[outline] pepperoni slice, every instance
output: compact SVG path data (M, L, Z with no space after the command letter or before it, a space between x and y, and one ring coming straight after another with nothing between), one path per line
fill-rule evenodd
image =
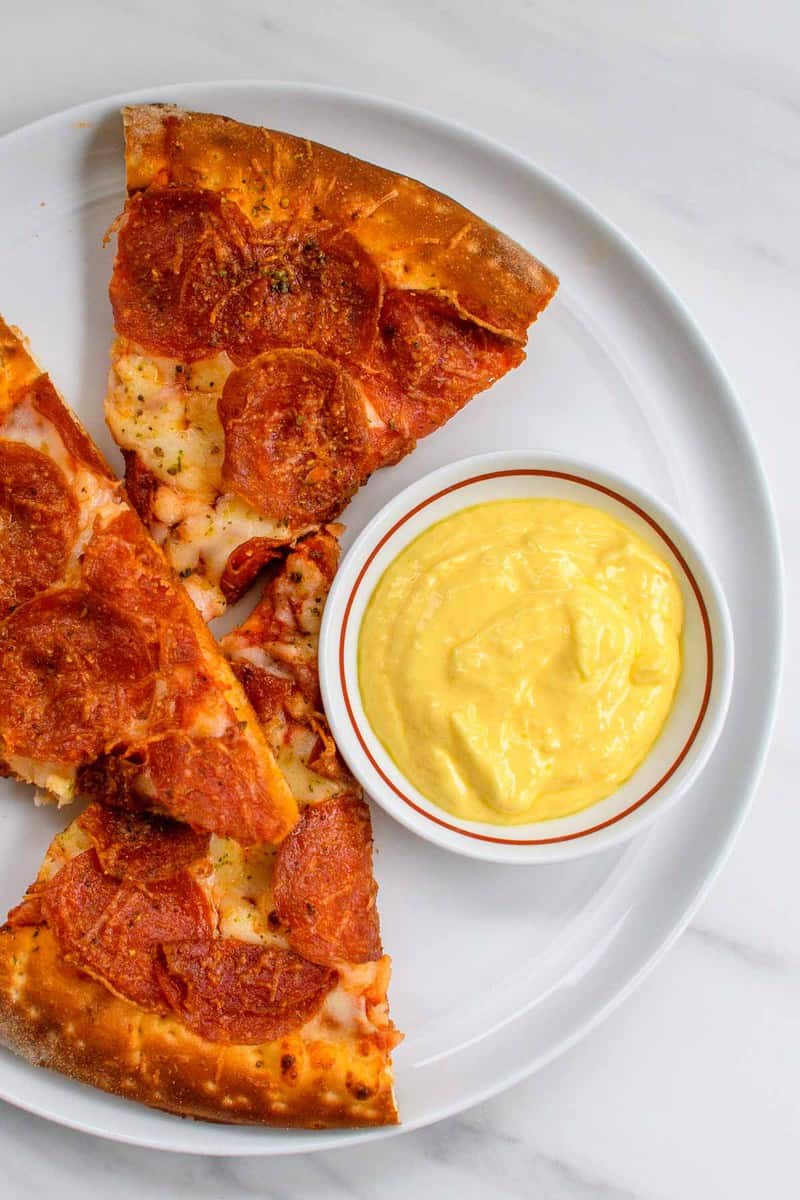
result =
M136 787L142 772L143 755L134 751L128 754L116 753L101 756L89 763L80 766L77 773L76 788L78 795L92 802L128 811L139 811L147 806L147 798L137 794Z
M197 832L185 825L157 815L117 810L93 803L78 817L78 823L91 837L101 865L105 873L121 879L127 879L145 883L174 876L206 857L209 851L210 834Z
M276 351L264 354L247 367L233 372L228 378L218 408L225 434L224 483L264 514L294 526L327 521L339 513L366 476L365 461L368 443L367 423L362 398L349 376L332 362L311 351Z
M299 229L282 221L257 230L236 205L207 190L173 187L142 192L129 201L118 241L118 251L110 292L118 332L154 351L190 359L224 349L240 364L266 349L281 346L305 346L342 357L359 356L369 349L376 335L382 292L381 276L375 263L350 235Z
M264 240L249 242L253 261L229 293L219 310L218 325L221 340L236 363L244 363L266 349L281 347L306 347L340 360L357 359L369 351L377 332L377 322L382 300L382 279L376 264L350 235L296 231L284 225L268 227Z
M447 301L432 294L414 291L390 290L385 296L380 319L379 336L361 374L364 385L380 416L397 437L414 441L439 428L477 393L485 389L524 359L524 351L517 345L461 317Z
M105 982L113 991L147 1008L165 1012L165 1003L155 969L157 949L161 942L184 939L207 939L213 930L211 908L201 887L185 873L148 884L146 888L114 879L102 871L96 852L92 849L71 860L55 878L43 896L43 912L67 960Z
M78 523L78 506L63 473L56 463L44 454L21 443L0 439L0 619L15 607L31 599L60 577L77 533Z
M222 592L228 602L232 603L241 596L265 566L285 549L285 543L267 537L258 537L249 539L237 547L229 556L220 583Z
M82 558L82 578L94 595L100 596L127 611L136 611L140 620L149 623L163 619L173 620L175 616L174 588L160 553L146 534L137 516L126 508L104 526L94 531Z
M152 646L152 653L165 677L174 683L176 668L193 668L192 692L198 693L202 673L202 653L188 614L175 600L174 584L162 557L133 512L125 510L103 528L94 532L82 559L82 578L94 595L103 598L126 612L136 612L138 624L146 630ZM160 712L171 703L173 688L160 697ZM187 681L183 679L180 689L187 703Z
M336 972L306 961L290 951L272 946L259 945L223 937L203 943L180 941L162 946L157 971L162 990L172 1008L179 1013L188 1027L201 1036L213 1041L252 1044L275 1040L300 1027L314 1015L337 980Z
M205 894L196 882L185 873L150 883L145 890L123 882L104 916L101 928L82 941L78 954L79 964L101 977L114 990L144 1007L163 1010L163 998L155 969L158 946L166 940L209 937L213 930L212 913Z
M290 944L295 951L311 961L332 966L338 961L359 962L376 960L382 954L376 905L377 888L372 871L372 839L369 809L361 797L341 796L305 808L302 819L278 849L273 882L275 908L283 923L288 927Z
M308 723L317 736L317 741L308 759L308 765L311 770L328 779L342 781L353 780L339 753L338 749L329 728L327 721L324 716L317 715Z
M275 818L269 805L254 780L258 779L258 770L250 744L232 734L217 738L170 734L149 743L144 753L146 774L149 778L147 791L157 798L157 803L177 819L190 824L194 828L233 838L244 845L279 840L284 831L283 823Z
M42 905L44 916L65 953L76 952L84 938L97 929L105 912L119 890L119 882L103 873L95 851L89 849L71 859L57 874L42 893Z
M118 249L110 290L117 332L156 352L186 359L201 357L220 343L211 320L231 287L235 287L248 262L247 223L235 207L211 192L180 187L144 192L128 201L124 223L119 233Z
M117 608L84 589L65 589L39 596L14 612L0 627L0 728L6 756L18 754L46 761L75 763L94 758L126 734L133 719L147 714L154 688L151 650L138 625L123 615Z
M296 683L292 679L246 662L237 662L232 664L234 672L244 688L247 697L268 737L270 744L275 752L279 749L280 738L284 725L284 715L297 691ZM276 725L274 732L271 725L274 721Z

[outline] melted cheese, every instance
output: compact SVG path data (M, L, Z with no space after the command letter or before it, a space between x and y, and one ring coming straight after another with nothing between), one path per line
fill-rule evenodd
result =
M269 915L273 908L272 881L276 849L265 845L245 849L232 840L213 837L211 847L213 870L209 879L199 881L210 888L212 899L218 911L218 929L221 936L232 937L258 944L268 944L288 949L290 944L284 932L271 929ZM301 1029L306 1040L338 1041L372 1034L389 1026L387 991L391 960L385 957L377 961L358 964L337 963L338 981L315 1016Z
M290 671L276 663L274 657L261 646L247 644L241 631L236 630L226 637L224 644L224 650L227 657L232 661L244 661L275 676L286 679L294 679ZM238 639L242 639L243 645L236 644Z
M253 537L280 538L285 535L285 527L261 515L241 498L231 493L221 494L214 505L188 511L185 515L179 535L179 543L172 552L176 563L201 560L204 564L213 579L221 577L229 556L236 547Z
M57 802L59 807L74 800L77 768L69 765L40 762L27 756L10 754L4 756L8 766L14 775L45 791L37 795L37 804L42 801Z
M307 767L304 761L308 756L298 744L306 740L312 744L316 742L316 735L308 731L304 730L295 734L291 745L285 745L279 749L276 758L278 766L291 792L299 806L324 800L343 792L342 781L331 780L318 774Z
M147 357L134 352L114 354L106 405L106 415L113 436L121 447L135 451L147 467L166 485L175 482L179 489L211 501L221 491L221 470L224 451L224 436L217 412L217 399L233 366L226 353L188 366L166 358Z
M193 737L222 738L231 725L231 714L229 706L226 700L215 692L209 692L203 699L202 706L194 710L187 732Z
M223 489L224 432L217 413L217 400L234 365L225 353L187 365L168 358L146 357L128 343L120 340L115 346L106 402L106 415L111 432L121 448L135 452L142 464L160 481L151 503L155 519L150 531L163 548L173 569L184 579L190 595L206 621L222 614L227 606L219 584L230 556L239 546L253 538L287 539L287 525L264 517L240 497Z
M234 841L213 836L211 842L212 873L206 882L218 914L218 928L221 936L233 937L250 942L287 947L288 943L284 934L269 925L269 915L272 910L272 881L276 850L267 844L244 848Z
M298 725L292 727L290 740L279 745L271 744L280 771L298 805L302 807L306 804L320 801L341 793L343 783L323 776L312 770L306 765L317 745L317 734L306 726ZM292 680L293 674L262 646L250 643L248 630L238 629L227 635L222 644L225 655L232 662L245 662L280 678ZM319 615L315 619L319 625Z
M312 1040L336 1041L371 1035L389 1026L388 1007L386 998L390 969L390 960L385 956L377 961L358 964L336 964L339 977L337 984L328 994L321 1008L301 1030L305 1039Z
M38 876L39 881L47 881L53 878L68 861L89 849L92 845L91 838L75 820L60 834L52 841Z
M38 411L30 398L26 398L7 415L3 423L2 436L7 439L23 443L51 458L61 469L70 481L74 477L76 461L66 448L60 435L52 422Z

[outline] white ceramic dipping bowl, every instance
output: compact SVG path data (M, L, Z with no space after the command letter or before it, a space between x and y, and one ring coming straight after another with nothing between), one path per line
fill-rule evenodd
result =
M325 609L320 642L320 674L324 704L334 737L347 763L370 797L411 831L456 853L497 862L533 864L574 858L621 843L641 831L679 799L696 780L711 755L723 725L731 692L734 650L731 625L723 593L711 567L679 519L651 495L599 467L551 453L509 451L475 456L440 468L399 493L366 526L345 557L336 576ZM493 500L536 497L559 498L592 505L625 523L670 562L684 601L683 666L674 704L658 740L636 772L609 797L571 816L521 825L503 826L458 819L431 802L403 775L373 731L361 703L357 662L359 631L368 601L382 574L403 548L431 525L464 508Z

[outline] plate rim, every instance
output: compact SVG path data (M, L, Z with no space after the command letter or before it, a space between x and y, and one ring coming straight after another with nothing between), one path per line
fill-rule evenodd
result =
M230 1148L222 1146L200 1147L186 1144L179 1136L181 1124L176 1121L174 1135L158 1138L99 1128L47 1106L15 1098L0 1085L0 1099L59 1125L121 1143L168 1151L215 1156L234 1155L246 1157L317 1152L380 1140L428 1126L467 1110L514 1086L563 1054L590 1033L625 1000L675 943L702 904L717 879L751 809L773 735L782 680L785 643L785 580L778 522L766 472L743 405L725 371L714 348L687 305L662 274L626 234L571 185L509 145L481 131L425 108L359 90L311 82L275 79L222 79L170 83L101 95L35 119L0 135L0 153L12 148L14 143L64 121L75 121L125 103L170 102L185 92L282 92L352 103L391 115L409 118L501 158L535 177L626 254L675 319L686 344L705 367L723 401L736 436L748 452L768 537L763 552L772 574L771 614L773 625L773 645L768 702L762 708L760 740L742 779L737 815L718 846L710 867L671 925L671 929L634 972L609 998L567 1035L508 1074L469 1094L467 1100L442 1104L438 1110L396 1126L346 1131L315 1131L312 1144L300 1136L295 1144L279 1144L268 1139Z

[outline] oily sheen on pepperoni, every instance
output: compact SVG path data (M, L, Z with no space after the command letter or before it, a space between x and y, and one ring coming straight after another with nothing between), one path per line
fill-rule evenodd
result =
M222 472L224 483L261 512L295 526L329 520L340 512L366 476L365 459L368 442L367 423L362 398L348 374L334 363L311 351L280 350L266 353L228 377L218 408L225 435L225 455Z
M277 824L252 781L256 774L252 750L247 742L230 733L220 737L197 737L175 733L151 741L144 752L144 770L158 805L179 820L190 824L194 828L233 838L244 845L276 840L283 834L283 827Z
M112 604L84 589L75 588L44 594L17 609L0 627L0 732L7 756L18 754L46 761L74 763L93 758L125 734L134 718L146 714L153 694L153 664L150 648L139 627Z
M15 607L31 599L60 576L76 536L78 525L78 506L63 473L56 463L44 454L22 443L0 440L0 620Z
M193 698L198 699L206 679L203 669L201 648L188 616L174 601L174 588L159 551L146 533L137 515L127 509L93 534L82 559L82 578L94 595L105 599L127 612L135 612L139 626L144 630L151 644L151 651L163 675L175 682L180 675L179 696L174 696L175 688L161 692L153 717L175 715L175 706L188 708Z
M461 317L447 301L432 294L414 291L392 290L386 293L380 318L378 339L360 374L371 400L382 419L400 437L414 441L438 429L477 393L485 389L524 359L524 351L517 345Z
M167 1006L155 970L157 949L162 942L180 939L206 939L212 932L212 913L202 889L185 872L143 886L127 881L120 881L103 872L95 850L90 850L70 860L43 894L42 911L68 961L104 981L112 990L146 1008L165 1011Z
M332 966L338 961L359 962L374 960L382 956L376 902L377 887L372 874L372 840L369 810L361 797L344 796L307 806L300 821L279 848L273 882L275 908L283 923L288 927L290 944L295 951L311 961Z
M224 348L240 364L266 349L278 346L303 346L343 356L358 356L368 350L375 336L382 289L380 273L371 259L349 235L273 222L258 231L236 205L202 189L173 187L149 190L130 199L118 238L118 253L110 291L117 331L151 350L191 360Z
M255 711L261 725L268 731L271 723L276 718L282 718L290 708L298 689L293 679L267 670L247 662L237 662L232 664L234 672L242 685L249 701ZM274 745L275 751L280 747Z
M262 241L250 241L251 265L230 291L219 311L219 336L234 361L242 364L266 349L276 347L306 347L339 359L358 358L368 351L375 337L382 292L381 276L373 261L352 237L272 225Z
M227 938L203 942L179 941L162 945L156 970L162 990L168 1001L190 1029L209 1040L245 1044L272 1041L301 1026L313 1016L337 980L336 972L304 960L289 950Z
M109 291L118 332L156 352L191 359L207 354L213 334L212 315L226 296L230 280L237 280L247 261L247 231L233 207L212 193L181 188L173 188L136 195L128 203L118 239L118 251Z
M107 875L146 883L173 876L205 858L209 853L210 834L195 831L185 825L159 815L114 809L93 802L79 817L78 822L92 840L102 868Z
M65 952L76 951L85 937L97 928L106 910L119 890L119 882L104 874L95 851L88 850L71 859L55 876L42 891L43 914Z
M229 555L220 583L223 594L229 601L242 595L263 568L285 549L285 543L267 537L257 537L249 539L240 545Z
M126 508L101 528L94 531L84 553L81 566L83 579L95 595L101 596L127 611L136 611L139 620L148 624L175 619L174 590L159 553L133 512Z

